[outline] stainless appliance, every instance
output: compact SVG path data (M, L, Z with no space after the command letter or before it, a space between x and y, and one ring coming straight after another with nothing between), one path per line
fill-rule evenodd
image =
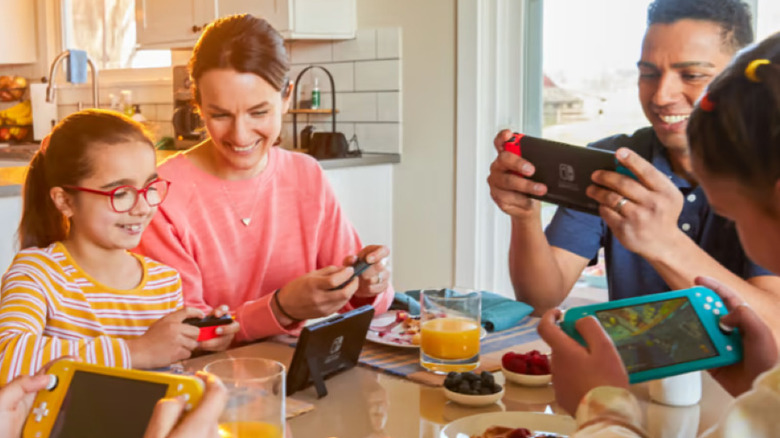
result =
M205 138L205 131L202 120L197 111L193 97L191 87L191 81L186 66L181 65L173 67L173 95L174 101L173 124L176 140L193 140L198 141Z

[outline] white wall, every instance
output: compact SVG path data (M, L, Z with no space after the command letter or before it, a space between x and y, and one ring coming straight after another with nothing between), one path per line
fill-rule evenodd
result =
M402 101L402 134L403 154L394 174L394 210L393 269L394 285L400 290L438 285L447 286L453 284L454 248L455 91L455 21L456 1L449 0L358 0L358 28L400 27L402 31L402 86L404 91Z
M0 276L9 267L18 247L16 234L21 214L22 201L20 196L7 196L5 197L0 197Z

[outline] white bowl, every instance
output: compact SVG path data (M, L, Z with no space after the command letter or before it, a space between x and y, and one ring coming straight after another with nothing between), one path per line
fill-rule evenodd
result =
M471 406L486 406L495 403L501 399L505 393L503 386L502 386L500 391L496 393L484 395L470 395L458 393L450 390L445 387L443 388L447 398L462 405Z
M541 386L545 386L551 383L552 374L536 375L516 373L508 370L502 366L502 372L504 375L506 380L520 385L537 387Z

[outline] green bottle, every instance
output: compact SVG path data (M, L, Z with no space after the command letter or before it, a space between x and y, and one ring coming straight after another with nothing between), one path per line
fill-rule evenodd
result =
M314 84L311 95L311 109L319 109L320 107L320 91L318 85L318 78L315 77Z

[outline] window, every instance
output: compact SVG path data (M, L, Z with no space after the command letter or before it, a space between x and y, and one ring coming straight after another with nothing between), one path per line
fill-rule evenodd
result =
M571 144L583 145L617 133L630 133L648 124L637 97L637 72L636 63L639 58L649 0L591 0L584 2L580 0L545 0L543 27L543 102L544 114L542 136Z
M140 50L136 48L135 5L134 0L63 0L62 5L63 27L63 39L65 48L81 49L86 51L100 70L132 68L166 67L171 65L171 50Z
M756 35L756 41L760 41L774 33L780 31L780 3L776 0L757 0L757 10L755 16L757 30Z

